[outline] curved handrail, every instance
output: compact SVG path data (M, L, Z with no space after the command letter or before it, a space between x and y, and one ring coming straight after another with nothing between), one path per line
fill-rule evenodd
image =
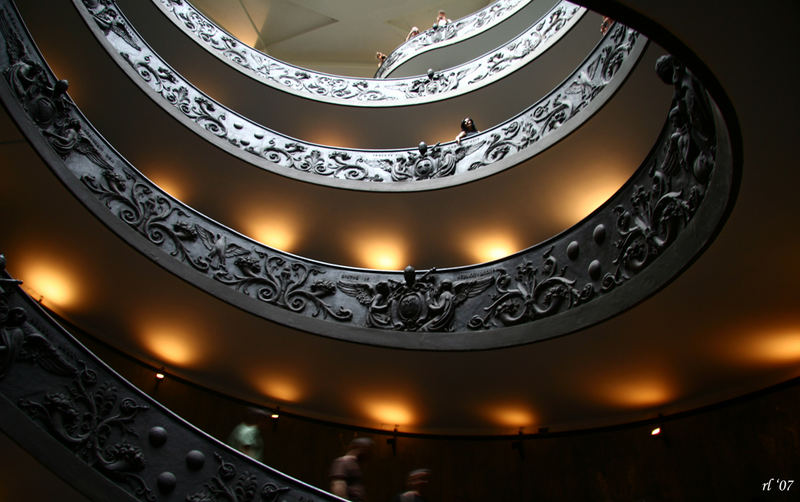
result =
M377 107L414 105L451 98L478 89L510 74L536 58L554 44L576 24L587 10L564 0L560 2L522 34L505 45L464 64L445 70L438 71L434 80L423 75L396 79L369 79L326 74L286 63L254 49L224 31L185 0L153 0L156 5L174 23L195 42L226 64L260 82L280 90L313 100L352 106ZM105 2L101 5L88 0L84 1L110 12L113 2ZM123 18L115 20L130 26Z
M723 115L700 82L674 57L664 57L659 74L676 89L667 124L643 164L616 194L587 218L555 237L503 259L479 265L417 273L411 266L402 272L375 271L326 264L272 249L233 231L174 199L131 166L101 137L66 94L67 82L55 80L24 28L6 19L1 24L6 48L0 55L0 68L7 79L0 86L0 96L20 128L61 181L109 228L164 268L217 297L254 314L300 330L366 344L429 350L470 350L522 344L562 335L611 317L641 301L668 283L705 249L718 232L734 204L741 165L740 141L735 116ZM734 138L730 137L726 120L733 121Z
M194 87L154 53L127 22L112 0L100 4L84 0L73 0L84 19L109 53L125 72L159 105L201 137L245 161L280 175L308 182L348 189L382 191L414 191L429 190L468 182L494 174L537 154L578 127L609 99L634 67L646 45L646 38L619 24L609 31L583 63L559 86L533 105L513 118L469 138L459 145L454 142L396 150L360 150L327 147L297 140L266 128L225 107ZM115 20L115 29L108 29L108 18ZM86 8L83 3L94 4L92 9ZM437 86L437 76L429 80Z
M478 11L439 28L429 28L413 38L404 42L391 52L375 73L375 78L385 78L399 66L412 58L429 51L464 41L482 33L499 24L518 12L533 0L499 0ZM533 24L541 23L551 12L558 12L555 8Z
M95 500L182 500L191 501L214 500L219 493L252 492L264 501L309 502L336 501L341 499L253 460L206 434L177 416L108 367L62 328L25 294L5 270L5 258L0 254L0 347L5 348L0 358L0 428L76 489Z
M428 51L463 41L480 34L495 26L513 15L534 0L497 0L484 8L439 28L431 28L406 41L391 52L375 73L375 78L384 78L400 65L413 57ZM537 23L542 22L541 18Z

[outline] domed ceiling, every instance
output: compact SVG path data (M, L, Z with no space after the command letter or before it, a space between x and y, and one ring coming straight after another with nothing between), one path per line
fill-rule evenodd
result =
M706 16L725 27L748 12L740 7L723 20L679 3L667 9L648 1L648 11L695 50L723 84L742 123L745 146L744 178L736 207L717 240L678 279L650 299L609 321L564 337L512 348L464 352L401 351L328 339L260 319L229 306L161 269L98 222L56 179L5 115L2 124L3 183L0 204L7 220L0 242L10 270L41 303L87 332L153 366L221 392L302 415L378 429L447 434L533 432L539 427L562 430L627 422L707 404L799 376L800 327L793 284L799 272L792 191L798 176L790 165L793 128L783 126L785 110L798 107L783 66L789 57L780 30L757 36L776 51L750 60L746 76L724 42L709 37L701 23L680 24L681 16ZM135 166L177 198L248 236L290 252L323 261L361 267L391 269L457 266L499 258L555 235L590 213L623 184L647 153L663 125L672 93L653 73L654 59L664 52L652 43L637 69L610 103L576 133L520 166L472 184L430 192L397 194L346 191L300 183L258 170L193 136L141 93L103 52L71 5L56 5L46 11L25 0L19 9L55 74L70 81L69 93L105 137ZM487 127L514 114L567 75L599 38L599 15L588 16L556 47L524 71L489 88L445 102L401 109L366 110L314 103L271 92L202 53L146 2L119 2L148 41L185 76L225 104L276 129L310 141L356 147L395 147L451 140L466 113ZM769 107L756 98L768 80L772 96L783 96L792 106ZM387 2L382 19L406 21ZM363 12L363 3L352 1L341 12ZM311 3L284 1L302 10Z

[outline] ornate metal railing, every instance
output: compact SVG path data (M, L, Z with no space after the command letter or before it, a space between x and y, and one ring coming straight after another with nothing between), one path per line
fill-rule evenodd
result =
M5 258L0 254L0 418L0 428L44 464L78 490L94 500L176 500L194 502L217 500L277 502L309 502L342 500L250 459L195 428L140 391L104 364L51 319L28 297L5 271Z
M295 328L337 338L376 345L441 350L497 347L530 342L571 332L614 315L647 297L672 279L704 249L720 228L734 201L741 160L734 155L725 121L716 105L690 71L671 56L660 59L660 75L676 89L668 121L651 152L629 181L604 205L570 229L553 238L504 259L480 265L417 273L411 266L402 272L366 270L326 264L280 252L247 238L180 203L149 181L103 140L66 94L67 82L55 79L6 1L2 0L4 46L0 59L4 79L0 94L12 117L65 185L111 229L160 265L210 293L255 314Z
M402 44L391 52L375 74L375 78L384 78L406 61L422 53L466 40L484 32L500 23L516 13L530 3L533 0L499 0L478 11L441 27L428 29Z
M419 191L460 184L493 174L535 155L579 126L601 106L622 83L644 50L647 41L631 29L618 24L606 35L588 57L568 79L535 104L512 119L457 144L453 142L395 150L358 150L328 147L305 142L275 132L251 121L215 101L194 87L157 56L133 30L111 0L101 3L84 0L73 0L98 39L128 75L163 108L205 139L243 160L277 174L314 183L350 189L385 191ZM439 77L434 75L431 79L435 86Z
M251 48L220 28L185 0L153 0L169 19L203 48L230 66L267 85L308 99L346 105L376 107L413 105L449 98L475 90L506 76L532 61L555 43L575 25L587 10L565 1L560 2L528 30L504 46L462 65L435 72L435 79L424 75L399 79L369 79L331 75L291 65ZM124 32L123 38L136 43L144 51L150 51L112 1L99 3L89 0L74 0L76 5L91 5L90 10L101 17L99 21L105 36L111 38L106 19L113 16L115 31ZM116 49L130 52L131 48L114 43ZM483 16L472 20L476 26Z

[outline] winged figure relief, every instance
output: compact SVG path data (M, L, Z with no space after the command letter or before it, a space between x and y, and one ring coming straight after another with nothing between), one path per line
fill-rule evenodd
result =
M448 280L439 281L432 269L421 276L412 278L413 271L406 273L405 282L399 282L390 280L378 282L374 287L368 283L338 281L337 286L340 291L356 299L367 308L367 325L371 327L408 331L418 331L439 332L452 330L457 309L469 299L477 296L491 286L494 282L494 276L455 282Z
M421 330L434 332L451 331L457 308L469 298L475 297L490 287L494 282L494 277L486 277L481 279L467 280L454 283L448 280L442 281L431 296L429 304L429 320L423 324Z
M227 259L234 258L248 254L248 250L234 243L228 243L225 235L219 234L215 234L211 231L198 225L196 227L198 236L203 244L209 251L206 258L212 268L219 268L226 267Z
M344 281L338 281L337 284L338 289L347 295L355 298L359 303L367 308L367 326L372 327L388 329L394 328L392 321L390 310L390 299L392 295L393 286L400 284L390 280L378 282L374 288L368 283L359 283Z
M99 3L103 5L102 10L94 12L92 14L97 24L106 35L110 32L112 32L136 50L141 50L141 48L137 43L135 38L128 29L124 20L120 18L119 14L110 7L112 3L107 0L101 0ZM92 0L84 0L84 4L89 8L96 7L97 2Z

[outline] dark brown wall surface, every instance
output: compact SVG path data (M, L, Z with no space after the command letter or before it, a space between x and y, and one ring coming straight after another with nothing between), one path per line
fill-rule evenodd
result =
M665 420L661 437L650 437L650 424L637 424L607 429L524 439L522 456L512 445L515 438L491 439L457 439L398 437L396 456L386 441L390 436L362 432L283 415L278 421L263 428L267 464L308 483L327 488L330 461L343 453L348 442L357 434L374 438L376 452L364 469L370 502L387 501L402 488L406 472L417 467L429 467L433 472L427 500L446 502L573 500L621 501L738 500L796 500L800 493L800 382L794 381L751 396ZM152 370L84 339L93 350L127 378L181 416L217 438L224 439L244 414L245 405L168 377L156 387ZM778 480L796 480L790 490L781 492ZM763 484L772 479L771 491L763 491ZM3 464L13 461L4 455Z

